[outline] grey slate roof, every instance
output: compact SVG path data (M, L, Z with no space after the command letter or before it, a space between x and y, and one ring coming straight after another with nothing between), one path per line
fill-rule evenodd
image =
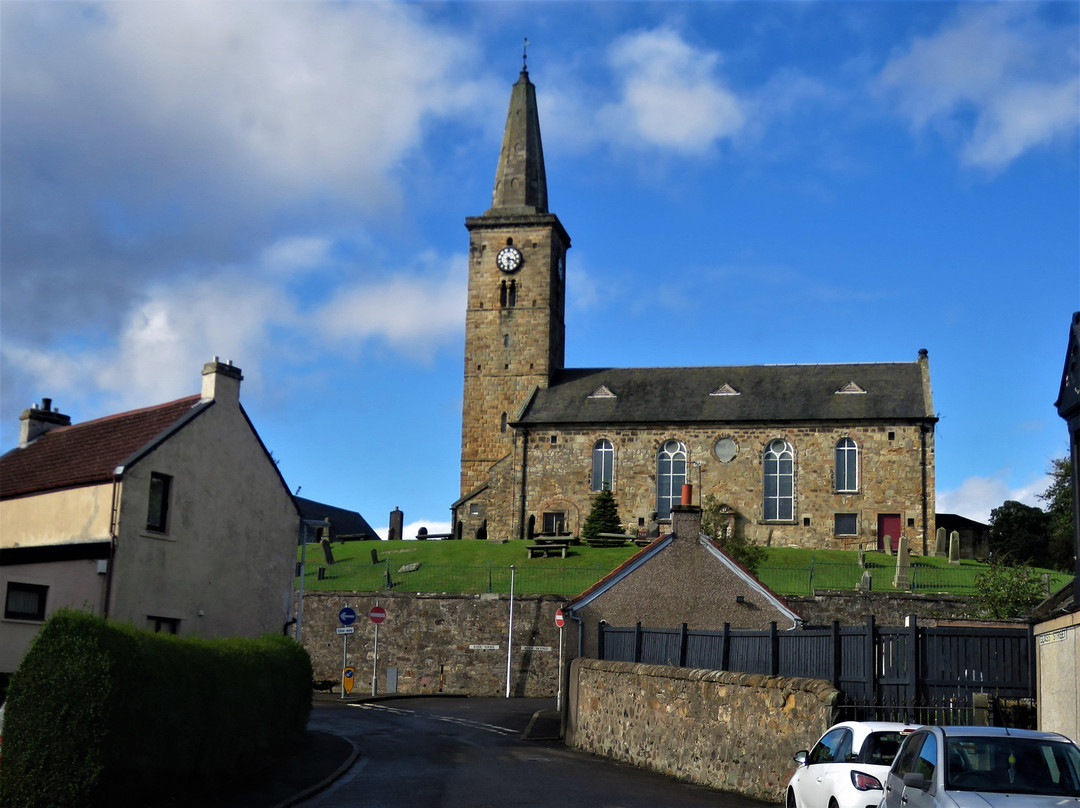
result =
M915 362L800 365L767 365L672 368L565 369L559 373L548 388L539 388L516 422L522 426L671 423L843 421L878 420L894 421L935 420L927 384L924 393L923 364ZM844 389L865 391L839 393Z
M336 539L340 536L352 536L365 535L372 540L379 539L375 529L357 512L297 496L293 496L303 519L324 520L330 521L330 539Z

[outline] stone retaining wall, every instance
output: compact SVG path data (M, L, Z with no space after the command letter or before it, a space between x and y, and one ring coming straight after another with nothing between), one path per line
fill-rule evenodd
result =
M691 782L776 802L782 801L786 783L794 769L793 752L807 748L832 724L838 692L826 681L674 668L661 666L579 659L570 665L566 743L579 749L667 774Z
M906 616L915 614L921 624L928 625L937 620L950 620L965 619L975 611L974 599L970 597L937 593L875 592L816 590L813 596L784 596L784 601L804 619L806 625L826 626L835 620L846 626L865 624L867 616L873 614L879 626L904 626Z
M396 692L408 694L446 693L479 696L503 696L506 688L509 599L507 595L434 595L410 593L309 592L304 595L301 641L311 656L316 681L329 680L340 683L343 666L343 636L336 634L339 610L348 605L358 613L354 634L348 636L347 665L356 669L354 694L370 693L375 651L375 626L366 616L377 601L387 612L386 620L379 625L378 672L378 693L387 693L388 668L396 674ZM510 682L511 696L528 697L553 697L557 691L560 630L554 624L554 614L567 600L556 596L515 596L514 605L513 651ZM564 654L576 653L577 633L573 623L566 627Z

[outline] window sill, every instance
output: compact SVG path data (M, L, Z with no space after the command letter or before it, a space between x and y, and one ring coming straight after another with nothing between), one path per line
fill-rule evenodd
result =
M4 616L0 622L27 625L41 626L46 622L46 618L26 618L10 617Z
M176 542L175 538L167 533L162 533L144 529L140 534L143 538L172 542Z

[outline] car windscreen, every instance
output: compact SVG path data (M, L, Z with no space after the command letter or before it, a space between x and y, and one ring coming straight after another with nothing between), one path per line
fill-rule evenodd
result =
M947 737L946 750L947 759L946 788L950 790L1056 795L1076 797L1080 796L1080 749L1068 742L1049 739L1022 738L1013 736L985 737L961 737Z

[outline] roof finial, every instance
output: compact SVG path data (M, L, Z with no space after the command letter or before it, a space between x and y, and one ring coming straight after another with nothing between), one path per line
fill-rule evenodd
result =
M523 59L522 72L527 72L527 48L530 43L527 38L524 38L523 53L522 55Z

